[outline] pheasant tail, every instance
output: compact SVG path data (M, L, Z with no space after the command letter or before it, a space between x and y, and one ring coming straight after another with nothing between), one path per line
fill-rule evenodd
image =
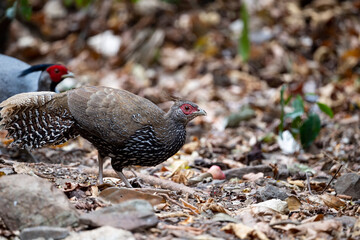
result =
M55 145L60 144L78 135L74 127L75 122L67 106L67 99L66 94L57 94L53 92L39 92L35 93L25 93L14 96L0 103L0 120L0 129L3 128L9 131L7 135L15 139L12 145L28 149L41 147L47 145Z

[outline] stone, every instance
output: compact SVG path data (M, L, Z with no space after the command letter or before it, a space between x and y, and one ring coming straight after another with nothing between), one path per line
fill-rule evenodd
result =
M122 229L118 229L110 226L105 226L89 231L84 231L77 233L71 233L71 235L64 240L80 240L78 239L85 240L98 240L102 239L111 240L135 240L135 238L131 232Z
M276 199L285 200L288 196L288 195L285 190L272 185L267 185L264 187L262 187L258 189L260 199L263 201L269 200L272 199Z
M123 229L130 230L135 230L148 228L157 225L158 219L154 212L152 205L148 202L144 200L138 199L133 200L129 200L119 204L115 204L90 213L83 214L80 218L80 222L94 227L105 226L110 226Z
M48 226L38 226L36 227L26 228L21 231L20 235L20 239L29 240L42 238L45 239L50 239L50 238L55 240L60 239L62 239L68 236L69 234L68 230L65 228L56 227Z
M338 194L342 194L350 196L354 199L359 199L360 197L360 175L359 175L355 173L347 173L338 178L335 184L335 189L337 193Z
M43 226L64 227L76 225L78 224L78 215L76 210L71 204L63 192L57 189L49 182L41 178L19 174L14 175L4 176L0 178L0 204L1 208L0 215L5 225L12 231L21 230L28 227Z

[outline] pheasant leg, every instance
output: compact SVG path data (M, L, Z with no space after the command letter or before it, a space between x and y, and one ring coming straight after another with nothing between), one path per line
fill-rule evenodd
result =
M98 180L99 184L103 184L103 167L104 159L98 152L98 159L99 169Z
M128 181L124 174L123 175L122 171L116 171L116 172L122 181L125 183L126 187L131 188L133 188L129 182Z

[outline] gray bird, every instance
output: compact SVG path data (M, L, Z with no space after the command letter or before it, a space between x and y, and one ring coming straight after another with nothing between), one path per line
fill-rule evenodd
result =
M16 94L27 92L46 91L55 91L55 87L64 79L68 77L73 77L73 75L66 67L62 65L52 64L44 64L31 66L24 62L12 57L0 54L0 102Z

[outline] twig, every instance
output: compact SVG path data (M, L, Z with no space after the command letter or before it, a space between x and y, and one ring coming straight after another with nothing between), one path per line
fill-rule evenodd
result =
M339 172L343 166L343 165L342 163L334 175L326 186L321 193L322 195L324 193L331 183L335 178L336 176Z
M190 215L183 212L165 212L167 213L163 213L155 214L161 219L169 218L180 217L189 217Z
M54 180L55 178L56 177L50 176L48 176L43 174L39 172L34 171L35 175L36 175L42 178Z
M145 182L153 186L156 185L160 186L161 188L168 189L174 191L178 191L184 193L182 194L198 195L202 195L204 194L200 193L193 189L184 185L176 183L172 181L164 179L158 178L145 174L137 172L137 176ZM111 177L118 178L118 175L112 170L105 169L103 173L104 178L105 177ZM84 168L84 172L88 174L92 174L97 175L98 173L98 169L94 168ZM132 176L132 173L128 171L124 171L125 176L127 177Z
M168 194L172 192L171 191L166 189L149 188L133 188L133 190L140 192L151 194L160 193Z
M172 203L181 207L182 208L186 209L190 211L195 215L198 215L198 213L197 213L192 209L183 205L172 199L166 194L161 194L161 193L157 195L164 197L167 201L168 201Z
M298 222L294 222L291 220L282 220L284 221L280 221L269 224L270 228L271 227L278 225L283 225L290 224L299 225L302 223Z
M306 174L308 189L310 194L313 195L314 195L311 190L311 188L309 176L308 174L309 172L304 173Z

